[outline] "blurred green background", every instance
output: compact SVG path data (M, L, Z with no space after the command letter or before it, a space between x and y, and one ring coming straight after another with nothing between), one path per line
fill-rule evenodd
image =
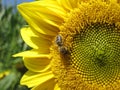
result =
M16 9L16 5L4 5L2 1L0 0L0 90L30 90L25 86L21 86L19 83L20 79L22 76L26 71L26 69L23 64L22 59L23 58L13 58L12 55L19 52L24 51L30 48L25 44L21 38L20 33L20 28L27 24L26 23L22 17ZM14 1L16 0L12 0Z

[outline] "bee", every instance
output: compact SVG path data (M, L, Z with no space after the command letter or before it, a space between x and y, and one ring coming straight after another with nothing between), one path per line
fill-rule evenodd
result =
M57 35L56 39L55 43L56 41L56 43L59 47L63 46L63 44L62 37L59 35Z
M64 55L67 54L68 50L67 52L67 47L65 47L63 43L62 38L60 35L57 35L56 40L57 41L55 41L58 47L60 53Z

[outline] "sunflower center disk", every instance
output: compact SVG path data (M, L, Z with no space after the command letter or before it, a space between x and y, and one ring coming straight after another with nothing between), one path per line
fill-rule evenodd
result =
M120 32L116 29L114 25L110 25L104 24L103 25L97 24L93 24L92 26L88 26L88 27L82 30L81 30L80 34L76 34L73 38L72 48L71 53L71 61L72 65L76 68L81 75L83 79L89 83L96 83L99 85L103 85L108 86L106 85L111 85L115 82L118 81L120 74Z

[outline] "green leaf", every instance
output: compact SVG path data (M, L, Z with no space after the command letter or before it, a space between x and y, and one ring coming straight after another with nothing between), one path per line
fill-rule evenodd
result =
M19 80L18 77L21 75L19 73L15 73L13 72L11 73L5 77L0 81L0 90L13 90L16 84Z

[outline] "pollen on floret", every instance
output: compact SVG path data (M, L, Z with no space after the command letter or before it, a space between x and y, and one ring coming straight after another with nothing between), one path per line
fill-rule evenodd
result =
M52 62L52 70L56 78L56 81L62 89L63 90L84 90L82 89L89 90L93 89L96 90L104 90L108 89L109 90L116 89L120 89L120 59L120 54L119 56L120 50L120 7L117 3L109 2L103 2L100 0L95 0L97 1L83 2L81 3L78 8L73 9L68 15L68 17L65 21L65 23L60 26L60 30L59 34L62 36L64 45L68 49L69 53L65 55L61 55L59 51L58 52L58 48L59 47L54 44L51 48L51 54L54 55L51 64Z

